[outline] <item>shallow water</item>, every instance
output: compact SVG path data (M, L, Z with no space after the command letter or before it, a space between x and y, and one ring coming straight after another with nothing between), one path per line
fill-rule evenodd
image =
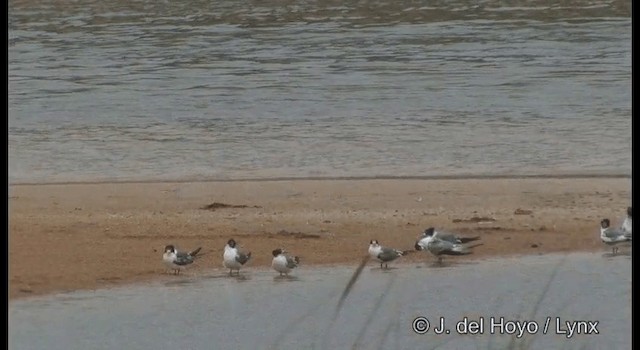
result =
M622 349L631 347L631 264L630 255L580 254L531 256L436 267L429 262L421 264L395 264L393 269L382 271L373 264L367 266L345 300L342 309L336 314L338 300L355 268L347 267L321 268L300 268L288 279L277 277L273 271L247 267L242 278L227 277L220 271L188 276L169 276L154 284L58 295L11 302L9 306L9 349L167 349L171 348L194 349L302 349L392 348L399 349L433 348L460 349L505 349L514 338L516 349L524 342L532 349ZM519 337L503 334L491 334L491 317L508 321L533 321L538 327L538 334ZM567 338L568 328L564 322L574 320L598 322L596 328L599 334L576 334ZM477 321L484 319L484 334L460 335L455 326L465 318ZM432 322L430 331L419 336L412 329L412 321L422 315ZM441 316L451 334L433 334ZM550 321L546 334L542 333L548 317ZM560 328L556 324L556 318L560 318Z
M9 177L11 182L39 182L144 179L210 179L324 176L379 176L529 174L534 173L631 174L631 2L627 0L533 1L513 3L492 0L406 1L302 1L298 2L237 0L201 1L113 0L54 1L10 0L9 5L9 109Z

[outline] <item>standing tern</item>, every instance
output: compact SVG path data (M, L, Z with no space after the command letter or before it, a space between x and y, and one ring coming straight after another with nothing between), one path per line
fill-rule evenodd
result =
M244 265L250 260L251 256L251 252L246 253L239 250L237 247L236 241L233 239L229 239L224 249L223 260L223 266L230 270L229 275L232 275L233 270L236 270L238 275L240 268Z
M300 260L298 256L290 256L285 254L287 253L283 248L279 248L272 251L273 258L272 261L272 268L278 272L279 272L282 277L283 274L287 275L290 271L298 266Z
M472 253L471 249L483 244L478 244L471 246L466 246L460 243L454 243L441 239L434 235L426 235L415 242L415 249L418 251L427 250L438 258L438 262L442 265L443 255L450 255L454 256L463 255L467 255Z
M603 242L608 245L612 247L612 253L613 255L617 254L618 250L618 245L625 244L630 244L632 237L630 232L626 232L621 229L615 228L610 227L610 220L606 218L601 220L600 237Z
M369 245L368 252L371 257L379 262L382 270L384 263L384 268L388 268L388 262L393 261L402 256L406 255L410 251L402 251L387 247L381 246L377 240L371 240Z
M174 274L179 274L183 270L189 265L193 263L198 253L202 249L200 247L190 252L181 252L176 249L173 245L166 245L163 256L163 261L169 269L174 271Z

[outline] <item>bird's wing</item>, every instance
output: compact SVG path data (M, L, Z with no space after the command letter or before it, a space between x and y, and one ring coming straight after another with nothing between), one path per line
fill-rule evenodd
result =
M402 255L402 252L400 252L396 250L391 248L383 247L377 257L381 260L384 261L389 261L393 260Z
M452 243L462 243L456 235L452 233L443 231L436 231L435 237L439 238L438 239Z
M175 258L174 264L183 266L191 264L194 261L192 256L191 256L187 253L182 252L178 252L176 255L176 260Z
M608 238L612 240L617 240L623 238L624 238L624 233L622 230L613 228L610 228L604 231L604 235Z
M299 259L297 256L293 257L289 256L286 256L286 266L289 268L296 268L299 263Z
M244 265L249 260L251 256L251 252L247 253L239 252L238 253L235 258L237 262Z

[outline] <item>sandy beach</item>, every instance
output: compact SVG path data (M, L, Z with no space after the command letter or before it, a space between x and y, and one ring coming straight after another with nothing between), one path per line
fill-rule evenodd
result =
M485 257L573 251L609 251L599 239L599 220L608 216L616 226L620 224L630 203L630 178L514 178L510 179L360 180L308 180L160 183L127 183L11 185L9 189L9 299L80 289L91 289L154 279L167 275L160 258L165 245L172 244L186 250L202 247L202 256L186 274L196 274L217 269L224 273L221 262L223 248L228 238L234 238L242 248L251 251L253 257L244 270L270 265L272 249L283 247L301 258L302 264L357 264L365 254L370 240L377 239L382 244L401 249L412 249L417 238L426 227L433 226L466 235L479 235L483 244L475 249L473 254L455 260L481 259ZM417 252L402 258L403 262L429 262L435 260L429 253Z

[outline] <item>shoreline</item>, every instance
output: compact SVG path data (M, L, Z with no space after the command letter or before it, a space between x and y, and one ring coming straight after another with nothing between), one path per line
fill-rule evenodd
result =
M398 176L387 175L373 176L340 176L336 177L324 176L292 177L265 177L243 178L194 178L158 179L110 179L91 181L74 181L42 182L36 181L32 182L26 181L9 183L9 186L39 186L62 185L86 185L109 184L149 184L153 183L164 184L173 183L177 184L182 183L246 182L269 182L292 181L350 181L373 180L456 180L511 179L614 179L625 178L631 180L632 176L628 174L616 173L564 173L552 174L543 173L539 174L485 174L434 175Z
M238 278L236 275L229 277L224 267L202 267L197 269L193 269L177 276L167 273L162 273L140 279L134 279L108 283L92 288L85 288L62 290L53 290L49 292L36 294L24 294L10 298L9 302L19 301L26 302L32 300L57 296L63 296L75 293L103 291L113 289L133 287L143 287L159 283L169 283L175 278L179 279L220 278ZM598 249L594 250L580 250L556 252L535 252L519 254L492 255L479 257L469 256L462 257L456 261L445 261L443 266L437 265L431 255L426 255L421 259L407 261L397 260L389 264L389 271L408 268L420 268L433 269L448 268L470 264L495 263L506 262L512 259L547 256L564 256L574 254L595 255L599 253L608 254ZM358 262L352 263L317 263L310 265L301 265L289 274L292 279L305 279L304 270L319 270L335 268L350 268L355 272L358 266ZM257 274L278 277L278 273L267 265L247 266L241 270L241 280L245 280L244 275L250 279ZM364 270L375 270L380 271L379 264L369 260ZM630 257L630 253L623 247L616 257Z
M222 249L228 238L234 237L241 247L253 252L253 257L246 270L270 265L272 248L285 247L291 254L301 256L301 266L356 266L365 254L370 239L378 239L382 245L409 251L425 227L432 226L466 236L479 235L484 246L478 246L470 256L445 257L445 262L465 262L489 258L557 253L612 251L599 240L599 219L609 217L614 225L621 221L630 199L629 177L526 178L422 179L353 179L189 182L110 183L87 184L9 185L9 300L76 290L88 290L150 281L167 277L161 259L163 247L170 243L188 251L202 245L204 255L186 274L196 274L221 268ZM390 264L417 263L429 264L436 259L426 252L416 252Z

